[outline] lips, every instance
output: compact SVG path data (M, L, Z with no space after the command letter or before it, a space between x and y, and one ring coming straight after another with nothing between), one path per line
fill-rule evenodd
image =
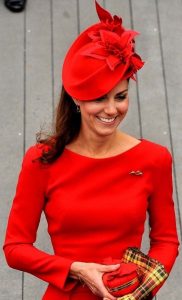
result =
M105 124L114 124L116 117L111 118L107 118L99 117L97 115L97 119L101 122Z

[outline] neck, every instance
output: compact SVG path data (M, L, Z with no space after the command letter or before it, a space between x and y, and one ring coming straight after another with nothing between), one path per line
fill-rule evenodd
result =
M77 145L78 145L80 149L84 149L82 150L92 156L100 155L104 155L108 153L113 150L113 148L117 143L119 135L120 137L122 132L116 131L111 135L107 136L98 136L90 134L84 135L86 134L82 131L81 130L77 139Z

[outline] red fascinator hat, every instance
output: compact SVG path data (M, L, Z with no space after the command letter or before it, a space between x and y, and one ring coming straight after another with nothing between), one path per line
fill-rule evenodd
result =
M95 1L97 13L100 20L100 22L91 26L81 33L73 43L67 53L63 64L62 75L62 81L65 89L70 96L79 100L92 100L100 97L106 94L121 80L129 78L135 79L135 74L144 64L139 55L135 53L134 42L134 37L140 33L132 30L126 30L122 24L122 19L116 15L112 17L110 13L104 9Z

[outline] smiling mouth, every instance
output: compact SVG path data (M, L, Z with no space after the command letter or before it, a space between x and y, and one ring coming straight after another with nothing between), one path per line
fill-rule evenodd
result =
M111 118L106 118L98 117L97 115L97 119L103 123L105 123L109 124L114 123L114 122L117 117L118 116Z

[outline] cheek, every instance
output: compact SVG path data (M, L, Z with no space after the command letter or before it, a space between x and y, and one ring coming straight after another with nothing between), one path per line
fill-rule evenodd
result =
M100 106L93 103L91 104L90 102L89 104L85 104L82 108L82 114L85 116L92 116L92 115L94 116L98 114L102 109L102 107L100 107Z
M125 101L119 104L117 109L118 109L119 112L122 113L122 114L127 112L128 110L129 105L129 101L127 101L129 100Z

